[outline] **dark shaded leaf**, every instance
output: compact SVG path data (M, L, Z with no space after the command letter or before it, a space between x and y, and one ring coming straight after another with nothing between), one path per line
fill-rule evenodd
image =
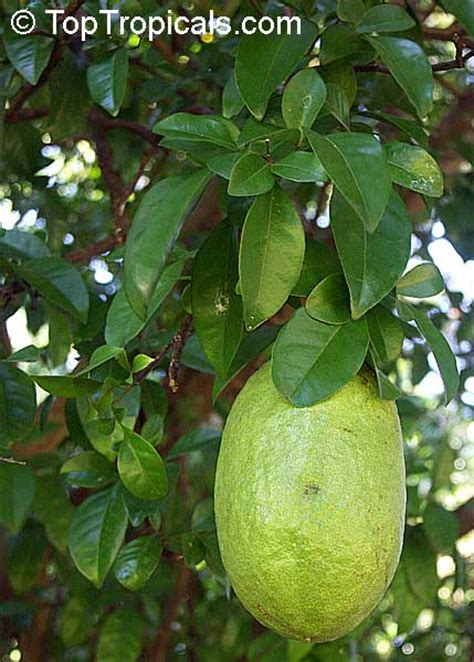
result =
M343 324L351 320L350 298L346 283L343 275L335 273L326 277L316 285L307 298L305 306L307 314L314 319L330 324Z
M196 256L193 267L192 286L192 306L196 331L200 344L211 364L219 374L225 374L239 346L243 328L241 297L234 292L238 279L238 248L236 230L229 222L223 222L211 233Z
M87 82L92 99L114 117L118 115L126 94L128 73L128 54L126 48L120 48L94 62L88 67L87 74Z
M0 445L9 446L26 436L32 427L36 410L36 395L34 385L31 379L27 374L13 366L6 363L0 365Z
M141 589L149 580L158 565L163 549L158 538L150 536L141 536L126 544L120 551L117 556L113 570L116 578L127 590L134 591Z
M35 474L26 466L1 462L0 465L0 490L1 494L0 505L0 520L5 527L12 533L17 533L24 523L31 508L35 491Z
M392 192L388 206L377 228L372 234L368 233L362 222L340 195L334 195L331 204L331 224L337 248L351 296L352 317L359 318L363 315L389 293L398 281L405 268L410 255L411 224L404 204L396 193Z

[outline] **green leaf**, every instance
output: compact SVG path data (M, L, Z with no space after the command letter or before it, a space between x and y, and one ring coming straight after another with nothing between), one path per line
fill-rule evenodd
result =
M321 242L308 239L306 241L304 260L299 279L292 291L292 296L307 296L317 284L327 276L343 271L336 252Z
M419 121L409 120L399 117L399 116L379 111L364 111L362 115L390 124L395 127L409 138L417 142L422 147L426 149L428 146L428 139L427 134L423 127Z
M409 311L409 317L414 320L420 332L424 337L429 345L436 361L445 389L445 399L447 403L456 396L459 386L459 374L455 357L448 342L444 336L426 315L415 307L405 303L403 305L404 311Z
M65 312L69 314L82 323L87 323L89 308L89 294L79 271L66 261L56 256L30 259L25 261L20 265L14 266L17 274L49 301Z
M363 55L363 59L367 58L367 52L371 50L364 42L360 35L344 26L339 24L334 24L326 28L322 35L321 42L321 48L319 56L322 65L326 65L340 60L349 56L358 56Z
M45 376L33 375L34 381L45 391L57 397L73 398L97 392L102 386L101 382L83 378L75 378L71 376Z
M63 465L61 469L61 474L64 474L68 483L72 485L88 488L95 488L102 487L114 481L116 476L113 465L102 455L93 451L86 451L70 457Z
M459 534L459 521L454 512L447 511L442 505L433 502L429 502L423 514L423 527L435 551L441 554L452 554Z
M154 132L169 138L174 138L188 141L189 142L204 142L219 146L229 150L235 150L237 146L237 140L240 132L233 122L216 115L195 115L188 113L176 113L158 122L154 127Z
M337 6L337 13L340 20L344 21L353 22L357 22L360 18L366 11L364 0L338 0Z
M156 569L158 565L163 549L158 538L150 536L141 536L126 544L120 551L117 557L113 568L116 579L127 589L131 591L135 591L144 587Z
M25 437L33 426L36 409L36 397L34 385L30 377L24 372L9 364L0 364L0 446L9 446Z
M440 3L446 11L453 14L458 18L460 22L467 30L470 35L474 35L474 2L471 0L440 0Z
M389 164L391 176L393 181L405 187L430 197L442 197L444 188L443 181L443 176L434 158L426 151L420 147L401 142L394 142L389 144L385 147Z
M210 174L203 169L190 176L171 177L162 180L146 193L135 216L126 244L124 271L124 287L129 302L138 317L145 320L151 309L151 305L157 284L186 217L198 200L210 178Z
M49 249L39 236L30 232L15 230L10 230L3 233L0 237L0 256L8 258L37 258L46 257L50 255Z
M108 311L105 330L105 339L108 345L123 347L138 335L155 316L158 310L178 280L183 270L184 266L191 254L185 251L176 251L177 246L171 257L169 263L165 266L152 295L147 318L145 321L139 318L130 305L123 287L116 294Z
M0 522L13 534L17 533L23 525L31 508L35 491L35 474L26 466L1 462L0 465L0 491L1 495L0 504Z
M270 192L256 199L247 215L242 233L239 262L240 285L243 301L245 323L248 330L253 330L277 312L286 301L299 277L304 256L305 238L302 223L289 198L283 190L277 187Z
M252 333L244 335L242 342L232 363L225 376L217 376L213 388L213 401L217 400L222 391L241 370L252 360L256 358L266 351L274 341L278 332L278 327L274 326L261 327Z
M222 99L223 114L224 118L229 119L239 114L245 105L240 95L236 82L234 73L232 73L228 79L224 87Z
M295 405L302 407L310 406L332 395L355 375L360 369L364 361L368 346L368 337L367 326L364 320L350 322L343 325L333 326L311 319L303 309L299 309L288 323L281 330L273 349L272 366L273 381L277 389Z
M36 85L49 62L55 43L55 39L51 37L36 35L29 35L19 34L14 31L9 20L3 19L4 28L3 41L7 55L11 63L24 79L32 85ZM35 16L39 28L44 27L44 8L42 3L36 2L31 4L28 8Z
M399 567L394 578L392 588L395 600L395 608L398 613L396 620L399 625L399 633L408 632L415 623L417 616L422 609L434 606L436 599L436 592L439 584L436 569L436 557L421 526L414 527L408 526L406 532L403 550Z
M94 350L89 363L87 367L75 374L79 377L88 374L92 371L113 359L117 359L120 365L126 369L128 368L128 359L125 350L121 347L107 345L103 345Z
M434 80L431 66L422 48L416 43L407 39L396 37L367 37L368 41L376 50L382 60L405 93L420 117L424 117L431 111L433 103Z
M358 33L385 32L401 32L410 29L416 25L412 17L401 7L395 5L388 4L384 5L378 5L370 8L362 17L358 23L356 29Z
M143 644L145 629L144 623L140 614L137 610L129 608L122 607L107 617L101 628L99 635L96 662L135 662L139 659Z
M211 364L219 374L225 374L238 348L242 334L243 325L242 316L242 299L234 292L238 279L238 247L236 229L227 221L218 225L203 244L194 261L192 280L192 307L196 332L202 348Z
M298 131L271 124L264 123L256 120L251 116L245 123L241 134L239 138L239 146L244 147L253 142L269 140L274 141L286 140L289 142L295 142L299 139Z
M372 135L357 133L341 133L324 136L308 131L307 136L311 146L320 159L325 170L336 187L363 222L369 232L375 230L386 208L391 193L391 181L388 165L384 151L379 142ZM373 185L377 180L377 186Z
M246 153L235 164L231 171L228 189L228 194L232 196L255 196L265 193L274 187L274 178L271 172L269 163L264 159L256 154L252 153Z
M116 486L89 497L75 510L71 523L69 533L69 549L74 562L79 571L97 587L101 587L113 563L124 538L127 525L127 514L119 488Z
M68 647L76 646L87 640L93 630L97 620L97 609L96 602L97 596L93 588L89 585L85 586L81 586L81 590L74 593L70 596L65 605L61 617L61 623L60 634L65 646Z
M298 182L324 182L327 178L321 163L316 154L300 151L296 151L289 154L271 165L271 170L273 174L288 180Z
M94 62L88 67L87 74L87 81L90 93L93 100L113 116L117 116L124 100L127 88L128 71L129 63L127 50L124 48L120 48Z
M443 279L437 267L433 263L426 262L417 265L411 270L403 276L397 285L397 293L404 296L416 298L428 298L436 295L443 291L445 287Z
M389 378L377 365L377 361L373 354L371 350L369 350L374 366L375 373L379 392L380 398L384 400L395 400L399 398L401 394L400 390L398 388Z
M28 592L38 581L42 565L43 565L47 546L47 542L42 531L40 526L30 523L13 539L9 552L7 564L8 572L8 579L14 591L18 594L23 594Z
M300 60L316 40L317 32L316 26L302 19L301 32L296 39L294 35L283 34L279 35L274 32L268 35L258 33L242 37L237 56L235 68L236 82L241 96L251 113L258 119L262 119L265 115L270 97L278 85L289 76Z
M216 442L220 440L221 436L221 432L219 430L198 428L186 434L177 441L167 455L168 460L178 457L184 454L198 450L201 450L210 446L214 447Z
M164 435L164 421L162 415L158 413L153 413L148 417L143 426L141 432L141 436L151 443L153 446L157 446L162 440Z
M69 500L69 496L62 481L55 476L43 476L36 479L36 491L34 499L33 508L35 515L44 527L48 539L63 555L67 549L69 528L74 510L73 506Z
M327 96L325 108L329 113L335 117L338 122L348 130L349 130L350 116L350 110L349 101L346 93L340 85L332 83L327 83Z
M232 152L212 157L206 164L210 171L228 180L230 180L231 173L233 168L242 155L240 151L236 153Z
M288 128L303 129L308 129L312 126L326 99L326 87L324 81L314 68L306 68L294 75L287 84L284 91L282 99L282 112L285 123Z
M331 225L336 245L350 293L352 316L357 319L361 317L393 289L404 270L410 255L411 224L404 204L396 193L392 192L388 206L375 232L369 234L361 221L340 195L334 195L331 204Z
M314 319L331 324L343 324L351 320L350 298L345 280L342 274L335 273L327 276L315 286L309 295L305 305L307 314Z
M0 360L0 362L15 363L20 362L29 363L33 363L39 361L41 357L40 351L36 346L30 345L13 353L7 358Z
M150 442L127 428L123 426L124 439L120 447L118 458L118 470L121 481L134 496L146 500L157 500L166 496L168 489L168 482L164 464L160 456Z
M400 322L388 309L380 304L369 311L366 318L367 322L371 349L378 366L393 362L401 353L403 338L403 331Z

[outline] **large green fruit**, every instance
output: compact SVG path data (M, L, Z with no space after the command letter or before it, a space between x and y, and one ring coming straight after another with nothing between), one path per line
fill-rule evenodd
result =
M272 382L269 364L250 378L233 405L225 427L216 474L215 505L218 539L224 565L237 595L245 607L262 623L285 637L320 642L339 638L357 626L377 605L390 583L398 563L402 542L405 506L404 465L400 426L395 404L380 400L371 373L363 371L330 398L311 407L297 408L278 393Z

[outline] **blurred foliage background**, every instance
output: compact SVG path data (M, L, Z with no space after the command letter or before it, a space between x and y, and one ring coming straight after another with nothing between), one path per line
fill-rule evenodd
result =
M446 291L422 303L454 348L462 375L458 397L445 408L440 401L443 388L430 352L416 337L404 341L403 355L393 370L402 393L399 403L406 449L408 504L408 525L403 557L393 585L371 618L343 640L321 646L284 641L255 623L233 595L220 561L212 515L213 478L221 429L230 404L251 370L269 354L264 342L261 356L236 377L212 407L213 372L193 334L180 354L179 393L169 393L164 372L123 393L121 404L131 424L146 416L147 434L165 458L171 489L166 499L144 501L123 490L129 524L127 542L148 538L163 552L158 563L157 547L143 557L152 560L130 587L117 564L98 590L76 570L67 548L68 528L74 509L99 488L112 483L115 475L100 458L70 470L65 462L79 451L90 452L114 431L91 429L86 396L54 397L40 389L34 429L4 456L0 468L1 567L0 572L2 661L165 660L296 662L303 660L472 660L473 560L474 383L472 304L474 294L473 93L473 57L455 68L435 74L435 108L420 127L428 133L430 149L445 174L446 194L427 209L420 196L406 190L404 195L413 223L411 266L431 258L445 277ZM180 173L190 165L186 152L161 149L151 127L160 118L181 110L197 113L220 112L222 91L233 70L236 38L205 35L163 37L151 43L136 36L107 38L99 35L83 44L73 37L52 41L38 34L22 41L27 66L47 54L47 65L34 84L27 82L13 65L6 18L23 3L3 0L0 5L6 47L0 45L1 112L0 212L1 353L31 375L65 375L84 368L95 349L104 344L104 326L110 302L120 286L124 234L143 193L157 178ZM40 250L26 243L35 239L79 267L90 296L90 314L83 325L29 287L6 267L12 250ZM409 36L422 44L433 65L454 59L472 46L473 2L398 1L418 21ZM172 338L189 312L189 262L165 299L157 316L126 348L141 367L140 355L155 356ZM93 104L86 71L113 43L127 49L129 64L126 91L119 114L114 118ZM412 113L392 78L379 73L359 71L353 115L374 107L404 118ZM220 185L213 183L187 224L181 240L184 265L222 214ZM249 13L284 11L281 3L189 0L165 3L178 13L205 14L212 8L237 18ZM292 191L319 240L330 241L329 219L321 202L322 185L300 184ZM322 28L338 20L336 0L295 0L284 5L312 18ZM148 15L160 10L158 2L130 0L119 3L122 14ZM98 366L93 376L101 381L123 375L118 361ZM98 2L71 2L71 14L95 13ZM396 127L384 123L379 129L385 137L398 136ZM8 384L8 362L0 363L0 375ZM238 200L228 213L238 216L244 209Z

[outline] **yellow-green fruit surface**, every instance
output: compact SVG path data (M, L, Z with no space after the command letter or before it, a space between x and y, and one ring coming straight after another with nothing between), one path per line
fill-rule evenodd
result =
M217 468L215 490L215 508L218 538L223 562L237 596L255 618L284 637L321 642L339 638L357 626L376 606L389 586L399 560L404 526L405 500L405 475L400 426L395 404L380 399L372 375L364 370L330 398L311 407L297 408L280 395L273 384L268 363L250 378L234 403L225 427Z

